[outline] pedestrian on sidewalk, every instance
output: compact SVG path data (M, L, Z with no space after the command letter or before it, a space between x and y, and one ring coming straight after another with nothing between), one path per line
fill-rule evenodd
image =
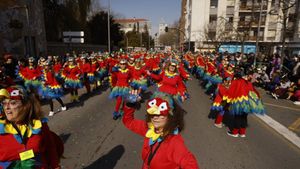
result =
M135 110L130 104L126 104L123 109L124 111L123 123L128 129L138 134L144 138L143 149L142 148L143 169L176 169L180 168L195 169L199 168L195 157L188 149L185 145L182 137L180 133L184 127L184 114L186 114L185 110L184 110L169 97L157 97L148 101L147 105L147 109L146 120L138 120L134 118L134 114Z

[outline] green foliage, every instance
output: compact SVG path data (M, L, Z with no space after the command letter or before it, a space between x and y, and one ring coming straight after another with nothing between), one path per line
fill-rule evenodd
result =
M47 41L61 41L61 36L63 31L76 31L85 30L86 28L86 22L87 15L90 9L91 1L92 0L66 0L62 1L58 0L43 0L45 26L46 30L46 35Z
M101 11L101 12L96 13L87 24L88 34L88 42L90 42L94 44L98 44L107 45L108 39L106 38L108 38L107 34L108 34L107 28L108 30L107 23L108 25L107 18L108 16L106 12ZM118 46L119 42L123 39L123 34L120 30L120 25L116 23L113 21L113 17L111 15L110 20L110 29L111 41L112 45L117 46Z
M43 0L46 33L47 41L62 41L62 31L85 31L85 42L89 43L107 45L108 40L107 37L107 13L102 11L97 13L93 15L89 21L87 21L87 16L90 11L92 1L90 0ZM110 18L111 44L118 47L119 42L123 40L123 35L120 31L120 25L115 23L114 23L112 15Z

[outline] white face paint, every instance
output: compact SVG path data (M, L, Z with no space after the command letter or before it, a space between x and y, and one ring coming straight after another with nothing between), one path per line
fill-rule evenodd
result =
M15 100L5 99L2 103L5 115L6 115L7 120L13 122L17 122L18 119L20 114L20 109L22 106L22 101L20 100Z

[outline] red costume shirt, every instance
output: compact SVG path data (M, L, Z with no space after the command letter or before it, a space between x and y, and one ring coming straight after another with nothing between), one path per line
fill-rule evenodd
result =
M151 77L156 80L159 81L159 86L158 90L161 92L167 93L171 95L174 95L179 94L182 96L184 95L185 89L186 89L184 84L182 78L176 73L172 75L167 72L169 71L164 71L159 75L151 74Z
M147 169L149 168L154 169L178 169L182 168L187 169L197 169L199 168L196 160L193 154L189 152L189 151L185 145L182 137L180 134L174 135L172 134L166 137L164 141L161 144L154 156L149 167L147 164L148 158L150 151L149 138L145 137L146 133L148 130L148 126L144 120L136 120L134 117L134 109L124 106L123 111L124 109L124 116L122 120L125 126L132 131L144 137L144 141L142 151L142 158L144 162L142 169ZM155 143L153 149L154 151L158 143Z

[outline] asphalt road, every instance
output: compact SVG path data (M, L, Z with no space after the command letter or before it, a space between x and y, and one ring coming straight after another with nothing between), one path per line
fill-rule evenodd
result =
M213 120L208 118L209 110L211 102L199 85L197 80L193 80L188 83L188 88L191 98L182 105L189 112L185 117L186 129L182 132L186 144L190 150L197 158L200 168L205 169L295 169L300 167L300 149L297 148L261 121L256 116L249 116L248 121L249 125L246 138L234 138L227 136L225 128L219 129L213 126ZM65 157L62 161L62 167L68 169L126 169L140 169L142 164L141 155L141 150L143 142L143 138L133 133L124 127L121 120L116 121L112 120L112 114L115 104L115 100L108 100L110 89L101 91L97 91L94 96L89 97L85 96L82 97L82 102L78 104L69 104L70 109L66 111L57 113L54 117L51 117L49 122L50 128L61 136L65 143ZM143 107L136 114L136 118L144 119L145 111ZM44 110L47 111L48 107L44 105ZM66 103L69 100L65 98ZM80 91L85 93L85 90ZM59 105L55 104L56 108Z

